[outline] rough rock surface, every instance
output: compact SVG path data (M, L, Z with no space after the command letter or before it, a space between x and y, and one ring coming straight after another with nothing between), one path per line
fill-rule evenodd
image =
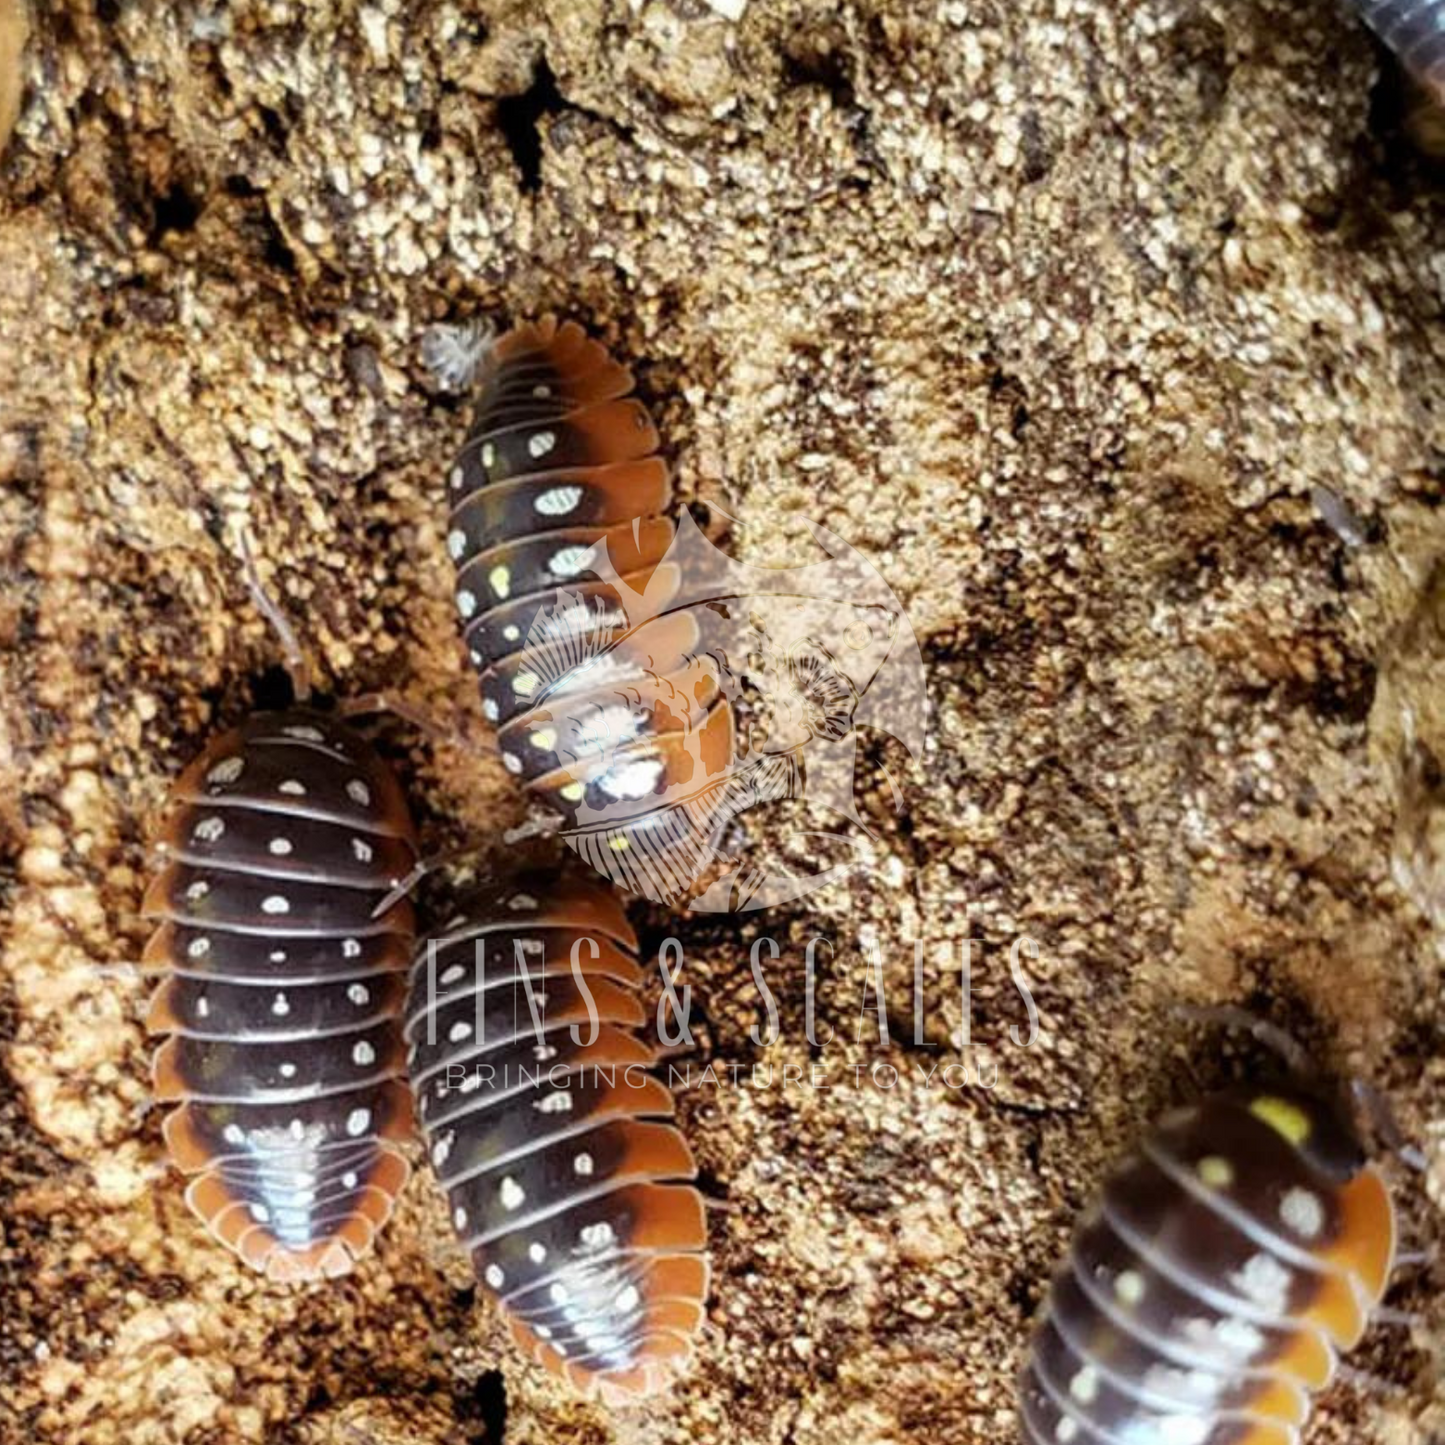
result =
M1152 1113L1226 1073L1218 1036L1171 1014L1173 1003L1244 1002L1294 1027L1330 1066L1386 1089L1429 1168L1402 1184L1410 1242L1438 1249L1445 1180L1442 964L1429 919L1445 915L1439 764L1445 745L1434 594L1445 464L1444 200L1439 177L1401 139L1399 95L1365 33L1331 0L753 0L203 4L54 0L30 35L24 107L0 172L0 848L5 912L0 984L0 1442L292 1441L336 1445L478 1441L997 1442L1011 1439L1011 1383L1050 1267L1101 1168ZM163 1161L140 1021L147 986L121 968L141 947L145 836L167 784L212 728L250 705L278 653L240 587L237 529L258 537L265 571L337 692L394 686L454 724L455 743L380 727L436 844L493 833L522 809L490 750L454 634L438 479L465 422L418 365L417 334L434 319L577 316L636 361L688 499L733 518L726 545L757 561L795 558L818 520L870 555L906 604L928 669L931 742L918 760L880 736L860 754L875 871L783 912L734 920L640 912L650 943L677 934L714 1066L771 1064L773 1084L703 1086L682 1101L716 1211L712 1317L695 1373L669 1400L611 1417L519 1364L451 1239L435 1185L417 1177L374 1258L334 1288L266 1288L198 1232ZM1392 1301L1425 1321L1373 1334L1357 1360L1386 1383L1331 1391L1309 1439L1420 1445L1445 1433L1439 1262L1405 1271ZM972 1038L997 1087L945 1088L918 1073L959 1058L960 970L937 947L976 936ZM745 944L774 936L783 1041L759 1049ZM1043 1032L1030 1050L1007 1040L1025 1021L1005 957L1024 934ZM805 1042L802 949L815 934L836 944L818 985L822 1050ZM882 958L892 1039L858 1023L867 944ZM927 939L924 1045L912 1042L913 939ZM832 1088L781 1087L782 1065L822 1066ZM782 835L783 807L752 834Z

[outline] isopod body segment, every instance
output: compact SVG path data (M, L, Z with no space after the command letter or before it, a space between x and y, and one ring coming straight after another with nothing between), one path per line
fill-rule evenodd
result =
M1292 1084L1217 1095L1165 1117L1113 1174L1075 1236L1068 1262L1058 1276L1020 1386L1023 1438L1030 1445L1121 1445L1125 1442L1167 1442L1171 1445L1297 1445L1315 1393L1331 1381L1339 1354L1358 1342L1389 1280L1396 1226L1389 1191L1336 1104L1319 1092Z
M299 708L256 715L212 741L172 787L158 842L167 862L146 894L145 911L161 921L145 949L144 964L165 974L151 1001L147 1027L168 1037L153 1057L154 1095L173 1105L163 1132L173 1162L190 1177L186 1200L214 1235L274 1281L292 1281L344 1274L370 1246L409 1173L398 1143L412 1131L400 1017L414 929L412 906L403 899L375 918L372 912L416 861L416 841L405 799L391 770L357 734L329 715Z
M634 1032L644 1023L636 938L614 894L597 880L562 877L527 878L480 902L416 957L406 1015L411 1077L431 1163L446 1194L451 1222L488 1291L500 1302L522 1351L584 1392L613 1400L656 1393L686 1365L703 1320L709 1273L704 1212L691 1151L673 1123L673 1096L651 1071L656 1055Z

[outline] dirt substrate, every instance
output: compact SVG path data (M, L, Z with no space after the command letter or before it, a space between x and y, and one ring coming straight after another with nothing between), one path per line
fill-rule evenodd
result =
M6 901L0 980L0 1441L440 1445L444 1442L1008 1442L1014 1377L1049 1271L1106 1163L1152 1115L1232 1070L1219 1036L1172 1014L1175 1003L1245 1003L1294 1028L1328 1065L1385 1089L1429 1169L1399 1178L1410 1246L1438 1249L1445 1180L1442 963L1430 922L1445 925L1440 514L1445 446L1445 190L1401 135L1403 98L1365 34L1329 0L994 0L854 3L242 4L188 7L56 0L31 27L22 111L0 173L0 833ZM274 692L275 645L244 596L235 548L243 524L333 692L397 687L455 734L436 744L394 723L378 729L437 847L518 822L523 805L492 751L454 631L440 479L466 419L420 367L417 338L428 322L485 314L506 322L551 311L580 319L631 360L665 435L681 492L735 556L762 563L808 558L814 521L866 552L906 606L927 671L928 741L916 758L879 731L863 737L856 776L872 870L784 909L737 919L636 910L648 944L681 938L709 1081L681 1098L714 1211L715 1287L697 1368L671 1398L620 1416L574 1401L515 1357L451 1236L436 1186L419 1175L374 1256L340 1285L298 1291L263 1285L204 1236L185 1209L147 1101L146 983L119 968L140 954L147 836L169 782L210 731ZM1390 1301L1424 1320L1374 1333L1354 1361L1382 1380L1328 1394L1310 1441L1419 1445L1445 1434L1440 1261L1405 1271ZM998 1069L993 1089L922 1076L961 1057L959 968L939 948L975 936L971 1063ZM821 865L805 805L750 818L751 841L800 874ZM783 1042L760 1049L746 944L773 936ZM1028 1023L1006 957L1024 935L1042 1033L1028 1050L1007 1037ZM804 1038L803 948L820 934L835 944L818 978L819 1051ZM881 960L892 1039L859 1009L871 945ZM922 1044L909 998L916 938L928 939ZM819 1067L829 1088L782 1084L783 1066Z

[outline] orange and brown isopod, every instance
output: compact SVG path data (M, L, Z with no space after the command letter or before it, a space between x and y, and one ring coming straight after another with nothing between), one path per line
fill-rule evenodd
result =
M1111 1177L1079 1229L1022 1379L1019 1399L1026 1445L1297 1445L1314 1395L1331 1381L1339 1354L1359 1342L1390 1278L1395 1246L1395 1215L1388 1189L1340 1106L1322 1091L1293 1083L1222 1093L1165 1117Z
M661 1391L686 1366L703 1321L709 1278L705 1213L692 1152L673 1122L674 1097L650 1071L658 1056L634 1032L645 1022L637 938L613 892L598 880L539 874L491 891L416 957L406 1015L411 1078L432 1165L446 1193L451 1220L483 1283L501 1304L522 1350L583 1392L616 1402Z
M169 1037L156 1051L153 1067L155 1097L174 1104L163 1130L173 1162L191 1178L186 1200L215 1236L275 1281L343 1275L368 1250L409 1173L398 1143L412 1132L400 1019L414 928L413 906L403 898L374 918L373 911L417 859L413 826L397 779L365 741L333 716L300 707L254 716L213 741L174 784L159 838L167 863L146 894L145 911L161 920L144 953L145 965L166 973L152 1000L147 1025Z
M664 512L672 498L669 476L652 416L635 394L632 373L578 326L549 319L515 327L479 354L479 386L472 428L448 476L448 548L457 570L455 597L470 659L480 676L484 712L495 727L503 763L557 816L568 844L598 871L628 890L663 901L681 896L714 858L713 844L731 811L728 785L736 750L734 713L715 659L703 649L696 609L672 606L683 580L668 551L677 529Z

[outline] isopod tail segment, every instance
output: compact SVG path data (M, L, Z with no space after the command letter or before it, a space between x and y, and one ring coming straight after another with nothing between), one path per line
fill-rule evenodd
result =
M645 1024L637 939L614 893L598 880L553 872L521 877L478 898L415 956L405 1022L410 1074L430 1160L444 1190L453 1226L525 1355L585 1394L618 1404L660 1392L687 1366L703 1323L710 1278L705 1211L691 1151L674 1123L674 1097L652 1071L658 1056L635 1032Z
M165 974L150 1002L147 1027L164 1038L151 1065L155 1099L173 1106L162 1127L170 1158L189 1179L186 1202L214 1236L274 1282L300 1282L344 1274L371 1247L410 1171L401 1146L413 1133L400 1018L416 920L409 900L375 914L376 902L415 864L417 837L396 776L363 740L334 715L295 705L275 713L258 713L212 740L173 785L158 833L163 866L146 893L142 911L159 922L143 954L142 967ZM302 651L269 598L265 612L282 627L289 664L304 678Z
M457 569L456 599L469 658L479 674L484 713L496 729L503 762L558 818L562 838L595 869L624 889L666 902L686 895L716 858L717 837L740 804L730 785L738 747L733 715L717 659L701 649L699 621L685 609L669 611L682 586L681 570L668 556L677 528L664 514L673 494L653 420L633 392L633 374L576 325L548 319L511 330L490 345L482 361L474 422L449 476L448 548Z

